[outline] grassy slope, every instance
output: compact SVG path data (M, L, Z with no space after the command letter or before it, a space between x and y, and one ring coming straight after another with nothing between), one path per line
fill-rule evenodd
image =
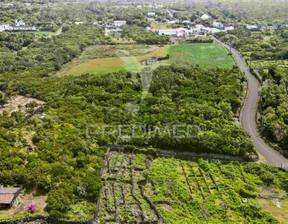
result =
M279 207L278 207L273 203L270 200L266 199L259 199L259 201L263 209L269 212L275 217L277 217L277 218L280 222L282 224L288 223L288 202L286 199L280 209Z
M168 52L169 46L164 47L152 47L151 52L146 54L137 55L133 56L133 55L125 57L120 56L118 57L112 57L98 58L80 63L76 62L72 63L64 68L64 70L60 71L57 75L80 75L84 73L99 74L104 74L110 72L126 71L137 70L142 69L144 66L140 63L144 60L151 57L162 57L166 56ZM119 55L124 55L120 53ZM156 66L154 64L153 68Z
M231 67L235 64L232 57L228 55L228 51L225 48L218 44L214 43L206 43L204 44L187 44L171 46L169 52L172 61L176 59L182 58L182 59L194 64L198 64L205 68L210 67L230 68Z
M187 44L183 45L180 45L160 47L153 46L148 49L138 49L134 50L128 49L129 53L124 57L120 56L116 56L121 49L107 49L105 58L100 58L98 54L94 56L95 59L91 59L85 58L85 52L83 53L84 57L80 56L81 60L77 60L65 66L57 75L80 75L84 73L99 74L103 74L111 72L138 70L144 68L141 62L146 59L152 57L165 57L169 51L170 56L170 60L159 63L150 67L154 69L161 64L173 63L173 61L178 60L199 64L205 68L210 67L231 68L234 64L232 57L228 55L228 51L219 44ZM111 56L114 51L114 56L106 57L112 50ZM93 54L90 53L89 57L93 58ZM123 55L121 52L119 55Z

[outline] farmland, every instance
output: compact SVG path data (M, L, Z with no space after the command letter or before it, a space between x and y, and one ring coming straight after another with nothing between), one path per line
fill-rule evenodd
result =
M249 66L254 69L255 68L261 68L259 67L265 68L269 68L267 67L271 66L275 65L280 67L281 68L287 68L288 66L288 60L251 60L249 61L248 62Z
M228 51L220 45L215 43L204 43L202 44L187 44L172 46L169 48L170 61L174 61L178 62L182 60L184 62L188 62L194 64L198 64L205 68L211 67L230 68L235 64L232 57L228 55Z
M154 57L158 58L167 56L169 46L160 47L154 46L136 45L120 45L116 46L93 46L86 49L79 58L64 66L64 68L57 75L80 75L84 73L99 74L103 74L113 72L139 70L145 67L142 63L142 61L149 58ZM160 63L155 64L157 65L150 66L154 68L158 67Z
M197 162L185 161L173 158L155 158L142 154L129 154L112 151L114 152L108 152L102 174L103 187L99 198L98 223L191 223L263 223L279 223L270 213L263 210L259 198L265 198L261 186L265 184L259 176L252 174L252 170L261 170L260 165L238 164L225 164L218 161L210 162L201 159ZM274 198L282 197L285 192L277 188L272 189Z
M216 44L208 44L189 44L170 46L158 47L160 46L132 45L120 45L112 46L114 45L100 46L92 46L86 49L79 58L74 60L62 68L58 75L80 75L85 73L96 74L103 74L111 72L130 71L138 71L146 67L142 64L143 60L154 57L157 58L165 57L169 52L170 60L161 61L149 67L153 69L157 68L160 65L186 63L198 64L204 68L212 67L231 68L234 64L232 57L228 55L228 51L220 45Z

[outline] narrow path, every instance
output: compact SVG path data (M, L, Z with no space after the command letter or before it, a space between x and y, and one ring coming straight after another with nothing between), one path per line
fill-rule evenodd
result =
M260 135L257 129L256 120L257 107L258 103L259 95L258 90L260 85L257 79L250 72L249 68L243 60L241 54L233 48L231 50L235 61L243 72L244 72L248 82L248 91L243 110L242 110L240 119L243 130L249 133L255 148L266 160L268 164L274 165L281 168L281 164L284 164L286 169L288 168L288 161L285 157L275 150L266 144ZM227 45L218 40L217 38L213 37L213 39L220 43L229 50L230 50L230 46Z

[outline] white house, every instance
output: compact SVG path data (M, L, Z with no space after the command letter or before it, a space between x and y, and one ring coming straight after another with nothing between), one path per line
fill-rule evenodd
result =
M212 28L206 27L202 30L206 33L209 34L213 34L221 32L224 32L216 28Z
M182 20L182 24L188 24L192 23L188 20L184 20L183 22Z
M37 29L33 26L9 26L9 28L5 29L5 31L14 32L26 32L33 31L37 31Z
M254 25L248 25L245 27L249 30L258 30L259 29L258 26Z
M25 22L24 22L21 20L17 21L19 20L16 20L15 25L16 26L25 26Z
M14 7L14 4L10 3L4 3L3 6L8 7Z
M211 16L207 14L203 14L201 17L202 20L207 20L211 18Z
M186 30L180 29L158 29L160 30L155 30L155 32L159 35L171 36L180 37L185 37L186 32L184 31Z
M220 22L213 22L213 27L214 27L218 29L224 29L225 28L224 25Z
M235 29L234 26L227 26L229 27L225 27L225 31L231 31Z
M191 28L190 31L191 34L199 33L202 31L200 29L196 28Z
M196 26L195 24L195 28L200 31L198 32L201 32L205 27L201 24L197 24Z
M114 26L119 27L126 25L127 22L125 21L114 21Z
M174 20L172 21L166 21L166 24L175 24L177 22Z
M75 25L80 25L84 24L84 22L75 22Z
M156 15L156 13L154 12L148 12L147 16L151 17L155 17Z
M0 29L2 29L4 31L10 28L10 25L8 24L2 24L4 25L0 25Z

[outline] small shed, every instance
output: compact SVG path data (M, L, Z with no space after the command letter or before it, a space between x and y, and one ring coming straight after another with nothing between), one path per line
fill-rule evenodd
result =
M143 62L143 64L147 66L147 65L151 65L157 63L158 60L155 58L147 58L149 59L145 59Z
M19 196L21 192L21 188L0 188L0 208L7 208L12 207L15 202Z

